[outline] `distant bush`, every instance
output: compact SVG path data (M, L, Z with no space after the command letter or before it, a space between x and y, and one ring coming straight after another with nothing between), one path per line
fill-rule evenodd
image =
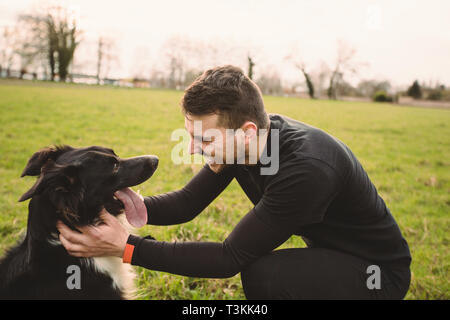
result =
M394 100L394 98L392 96L388 95L386 91L380 90L381 91L377 91L373 96L373 101L378 102L393 102Z
M443 96L443 94L441 90L439 89L432 89L428 94L427 98L428 100L432 100L437 101L442 100Z
M383 80L385 81L371 80L363 80L357 85L356 90L356 94L357 96L373 98L374 94L379 91L383 91L387 92L391 90L391 85L389 81Z

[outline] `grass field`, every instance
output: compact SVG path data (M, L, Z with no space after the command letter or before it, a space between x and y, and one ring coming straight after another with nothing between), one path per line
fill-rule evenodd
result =
M333 135L348 145L359 159L393 214L410 246L413 257L411 287L406 299L450 299L449 270L450 191L450 111L446 110L399 107L394 105L332 101L316 101L278 97L265 97L266 108L271 112L283 114L320 128ZM0 87L0 256L24 234L27 220L27 203L17 203L18 198L32 185L34 177L18 178L29 157L40 148L52 144L68 144L74 146L102 145L113 148L118 155L126 157L144 154L157 154L160 158L159 168L151 180L137 187L143 195L159 194L182 187L200 166L174 165L170 158L170 151L178 142L169 139L172 131L185 125L178 103L183 93L175 91L119 88L6 81L2 80ZM223 241L236 223L251 208L251 204L234 180L229 188L198 217L189 223L166 227L147 226L139 231L143 235L150 233L161 241ZM137 268L139 291L142 299L244 299L239 275L228 279L209 279L189 278ZM281 248L305 246L300 237L292 237Z

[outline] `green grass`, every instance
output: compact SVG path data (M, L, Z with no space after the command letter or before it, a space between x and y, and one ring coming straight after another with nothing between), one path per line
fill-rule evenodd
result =
M200 166L174 165L170 158L170 150L179 142L170 140L170 132L185 125L179 106L182 92L163 90L128 89L120 88L7 81L0 82L0 256L25 233L27 214L27 203L17 203L18 198L33 184L33 178L18 178L31 154L40 148L52 144L66 144L77 146L101 145L111 147L122 157L156 153L160 158L160 166L151 180L135 188L145 195L159 194L182 187ZM413 277L407 299L450 299L449 281L450 133L450 112L446 110L397 107L393 105L334 101L316 101L278 97L264 97L268 112L281 113L325 130L348 145L361 162L393 214L410 246L413 257L412 269ZM140 230L141 235L150 233L162 241L223 241L236 223L251 208L251 204L234 180L229 188L198 217L187 224L165 227L147 226ZM184 277L136 268L139 274L138 285L142 299L244 299L239 275L229 279L201 279ZM299 237L292 237L281 248L305 246Z

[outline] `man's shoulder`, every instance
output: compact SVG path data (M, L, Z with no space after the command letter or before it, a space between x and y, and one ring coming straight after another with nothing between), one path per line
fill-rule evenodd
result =
M326 146L333 146L338 147L342 142L331 134L322 129L310 124L278 114L270 114L271 124L271 132L277 129L281 145L293 148L292 152L297 150L295 148L303 147L303 152L305 157L315 157L314 151L321 150Z
M321 129L297 120L284 116L276 114L270 114L271 129L278 129L279 141L272 141L279 144L279 170L277 175L281 175L301 172L300 168L306 168L309 166L311 170L333 170L338 173L341 177L345 177L354 160L354 156L346 145L337 138Z
M278 185L284 188L287 186L293 186L300 183L300 184L304 185L308 183L316 183L318 178L329 182L334 181L338 184L342 181L341 177L336 169L320 159L309 157L293 157L285 161L280 161L279 168L277 174L266 176L266 186L272 185L273 186Z
M270 113L269 116L270 121L271 129L281 129L290 128L307 130L311 130L320 129L311 124L302 121L297 119L295 119L285 115L273 113Z

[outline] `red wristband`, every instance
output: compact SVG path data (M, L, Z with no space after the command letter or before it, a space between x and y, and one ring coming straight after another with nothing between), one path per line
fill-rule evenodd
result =
M123 262L131 264L133 253L135 246L127 243L124 251L123 258Z

